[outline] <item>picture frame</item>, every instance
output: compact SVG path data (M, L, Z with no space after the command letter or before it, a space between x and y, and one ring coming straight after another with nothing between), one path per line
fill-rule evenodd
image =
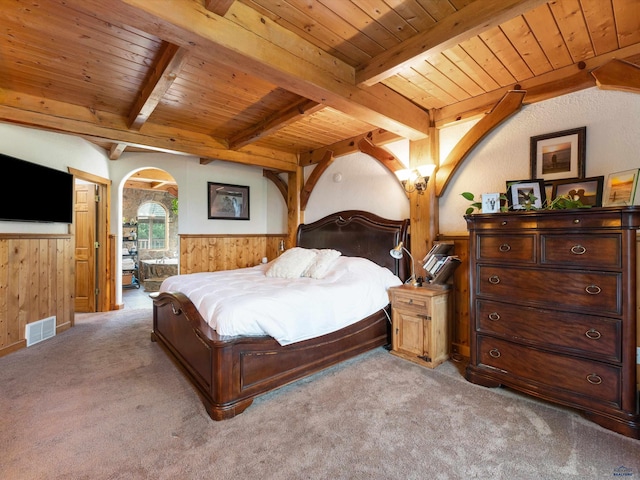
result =
M214 182L207 182L208 194L208 219L245 220L250 220L250 199L249 194L250 190L248 186L237 185Z
M640 169L632 169L613 173L608 175L604 188L602 203L603 206L621 206L634 205L638 181L638 174Z
M517 210L522 210L527 209L526 203L531 194L536 198L529 209L541 209L546 201L545 181L541 179L527 179L529 180L506 181L507 191L507 200L510 209Z
M561 131L530 137L530 163L532 179L543 179L547 181L574 178L581 179L585 177L586 133L586 126L574 129Z
M583 205L591 207L602 207L604 176L593 177L580 179L567 179L554 181L551 198L554 201L558 196L565 195L569 197L573 200L580 200Z
M501 202L500 201L500 193L484 193L481 195L482 201L481 209L482 213L496 213L500 211Z

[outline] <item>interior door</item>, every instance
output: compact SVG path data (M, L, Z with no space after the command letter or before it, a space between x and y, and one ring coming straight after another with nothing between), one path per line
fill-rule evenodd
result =
M96 193L97 185L80 180L76 180L75 187L75 214L74 218L75 230L75 312L96 312L96 253L95 249L96 235Z

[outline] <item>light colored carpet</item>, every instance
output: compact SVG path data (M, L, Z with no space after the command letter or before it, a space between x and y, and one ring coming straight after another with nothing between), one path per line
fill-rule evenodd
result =
M77 316L76 327L45 342L0 358L0 479L408 479L592 479L613 478L623 471L640 478L640 442L604 429L582 418L578 413L504 389L489 389L467 383L460 373L461 365L449 361L433 371L396 357L381 348L255 399L247 411L228 421L214 422L208 417L195 391L158 346L150 341L151 310L143 309Z

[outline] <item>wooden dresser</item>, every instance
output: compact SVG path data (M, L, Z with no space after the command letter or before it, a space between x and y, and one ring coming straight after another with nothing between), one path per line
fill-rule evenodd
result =
M636 290L636 229L640 228L640 207L610 208L469 215L465 217L470 234L470 293L471 357L466 372L466 380L489 387L505 385L538 397L582 410L586 417L606 428L634 438L640 438L640 421L636 372L637 317Z

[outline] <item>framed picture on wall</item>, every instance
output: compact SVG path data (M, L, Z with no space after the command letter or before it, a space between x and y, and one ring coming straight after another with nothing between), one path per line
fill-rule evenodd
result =
M634 205L638 180L638 175L639 169L633 169L609 174L604 187L603 199L602 206L619 206Z
M249 220L249 187L222 183L208 182L208 219Z
M586 132L586 126L575 129L562 131L536 136L530 138L530 156L531 178L536 179L543 179L547 181L571 178L583 179L585 174Z

